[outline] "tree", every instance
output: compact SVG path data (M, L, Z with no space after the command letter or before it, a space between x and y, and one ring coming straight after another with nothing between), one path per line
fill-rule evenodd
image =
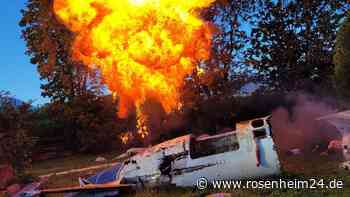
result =
M209 60L198 64L205 72L199 75L194 75L187 81L183 91L183 98L185 115L191 122L193 128L204 131L215 130L216 125L228 121L224 119L232 120L235 112L234 105L234 95L237 95L241 89L247 82L252 80L249 69L246 65L242 55L245 48L248 37L245 28L245 21L249 19L254 11L261 1L259 0L234 0L230 1L224 0L218 0L210 7L202 12L203 19L210 22L216 30L213 35L212 44L211 56ZM215 114L211 109L216 108L217 112Z
M348 0L295 0L285 1L279 0L277 1L266 1L262 6L260 10L254 18L259 19L254 25L251 32L250 46L247 52L247 62L257 70L264 83L268 84L270 88L277 90L290 91L308 89L308 84L312 87L316 85L330 88L332 85L332 78L334 67L332 59L336 33L349 5Z
M74 36L65 26L58 21L53 12L53 0L28 0L26 8L21 11L23 15L19 23L22 28L22 38L26 41L27 45L26 54L31 57L31 63L37 65L40 76L43 83L41 86L42 91L42 95L50 98L54 101L59 101L63 102L67 101L71 101L74 97L86 94L90 91L99 94L101 89L100 82L97 77L93 77L98 73L79 62L73 61L70 55L71 44Z
M212 6L203 12L203 18L212 23L216 30L213 35L211 56L210 59L202 64L206 72L198 78L198 81L195 80L194 86L199 86L200 92L206 99L212 99L215 97L232 97L233 94L237 93L246 82L250 80L249 73L250 72L243 59L243 52L246 47L248 36L246 32L245 21L249 19L256 8L261 3L260 0L234 0L230 1L224 0L215 1Z
M337 35L335 53L334 57L335 71L335 77L336 85L340 95L348 98L350 95L350 90L349 92L350 84L350 39L349 41L350 35L350 14L349 12L346 20L345 20L343 25L339 31Z
M39 131L41 131L41 137L46 131L46 137L65 136L65 145L67 149L79 151L102 149L107 149L113 140L118 142L117 134L120 130L115 128L118 121L116 118L116 107L110 105L112 101L107 105L102 95L103 89L98 71L88 67L88 66L74 60L71 56L71 50L74 34L61 24L55 16L53 9L53 0L28 0L26 7L22 12L22 17L19 24L22 28L22 36L27 44L26 54L31 57L31 63L36 65L42 81L42 95L50 98L52 102L42 108L38 116Z
M35 142L31 136L33 125L33 112L30 104L26 103L17 106L12 103L8 92L0 91L0 163L10 163L14 167L18 174L24 173L24 169L31 163L31 153L33 146Z

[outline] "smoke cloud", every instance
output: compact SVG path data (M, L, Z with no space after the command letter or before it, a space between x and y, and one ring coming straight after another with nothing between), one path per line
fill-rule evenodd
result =
M325 122L315 120L325 115L337 112L336 103L331 99L323 99L313 96L305 94L295 94L287 97L287 102L292 102L291 107L280 107L273 111L271 123L274 130L275 138L276 143L280 150L285 152L286 151L295 148L301 149L305 153L309 152L317 146L318 146L322 149L326 149L328 144L332 140L337 140L341 139L341 134L336 128Z

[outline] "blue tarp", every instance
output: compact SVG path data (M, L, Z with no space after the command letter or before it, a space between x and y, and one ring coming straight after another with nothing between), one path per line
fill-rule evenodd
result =
M118 164L110 168L100 172L93 176L86 179L91 183L94 184L104 184L110 182L115 181L118 175L118 172L121 166L121 164ZM118 196L119 192L120 191L114 190L116 191L104 191L96 192L98 191L87 192L71 193L64 196L66 197L99 197L114 196Z
M103 184L114 181L116 180L117 174L121 166L121 164L117 164L111 168L98 173L94 176L88 178L87 180L92 183L95 184Z

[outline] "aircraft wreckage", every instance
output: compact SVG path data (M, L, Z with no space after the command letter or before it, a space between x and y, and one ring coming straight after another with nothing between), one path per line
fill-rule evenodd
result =
M130 189L141 186L146 187L169 185L181 187L192 187L196 185L197 180L204 177L209 181L215 180L234 179L244 179L258 177L272 176L280 173L280 163L273 139L271 124L270 126L270 116L268 117L251 120L246 122L238 123L235 130L212 136L204 135L196 137L192 135L187 135L164 142L149 148L136 149L132 149L125 154L129 157L119 164L114 167L88 179L79 179L80 186L75 187L32 191L25 196L33 196L38 194L57 193L64 193L75 192L67 196L81 195L86 196L94 196L117 195L120 191ZM95 194L99 191L99 195Z
M343 154L344 158L346 161L350 161L350 110L346 111L344 111L327 115L319 118L316 120L322 121L326 121L328 122L337 128L340 132L342 136L340 143L342 147L341 147Z

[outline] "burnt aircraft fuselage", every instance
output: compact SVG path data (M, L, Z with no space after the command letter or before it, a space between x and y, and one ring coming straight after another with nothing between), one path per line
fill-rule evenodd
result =
M169 184L179 186L194 186L199 178L205 178L209 181L215 180L234 179L242 179L275 175L280 172L280 164L272 136L272 131L269 122L269 117L266 117L245 122L237 125L237 130L213 136L205 136L195 137L191 135L184 136L170 140L149 148L124 161L117 178L124 183L132 183L158 186L164 184Z

